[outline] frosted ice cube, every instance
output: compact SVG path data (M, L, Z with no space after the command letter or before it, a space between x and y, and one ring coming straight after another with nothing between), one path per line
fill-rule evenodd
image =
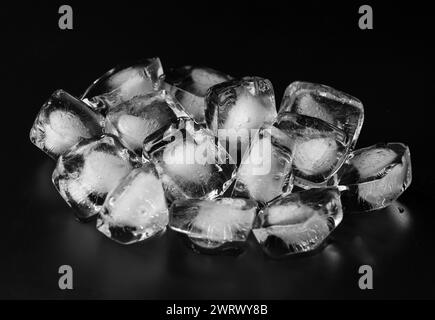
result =
M163 90L145 95L137 96L112 108L105 117L107 121L105 131L118 136L125 145L140 155L142 152L143 141L148 136L159 129L175 121L178 117L187 116L179 104Z
M276 127L270 126L266 126L261 129L242 159L241 163L237 171L235 186L232 195L238 197L249 197L263 204L283 194L291 191L293 186L291 145L288 136Z
M38 114L30 131L30 140L39 148L51 157L56 159L62 154L70 150L70 148L84 138L100 137L103 132L104 118L90 110L86 104L62 90L56 90L44 104Z
M339 184L342 191L342 200L345 210L361 212L383 208L389 205L401 195L410 185L412 178L412 171L410 153L409 149L406 145L399 143L389 143L385 144L378 144L365 148L356 150L351 154L347 164L344 168Z
M146 94L161 89L163 78L163 69L159 58L151 58L141 62L133 64L121 65L110 70L95 81L86 90L81 98L92 108L104 114L110 109L123 102L127 101L136 96Z
M97 229L110 238L120 243L128 244L140 241L148 238L164 231L168 222L168 210L162 185L154 166L152 163L146 163L143 167L132 170L120 183L116 188L109 193L105 201L97 222Z
M176 231L187 235L196 248L208 249L210 250L238 248L245 242L252 227L256 215L257 205L255 201L251 200L232 198L222 198L213 200L178 200L173 203L170 209L170 219L169 224L170 228Z
M344 132L338 128L317 118L286 112L280 112L274 125L280 129L290 138L290 142L293 158L293 173L295 177L295 184L305 188L326 186L334 175L346 160L349 143Z
M130 151L123 146L116 137L107 135L99 139L91 139L83 140L76 145L67 153L59 157L56 168L53 173L52 179L56 188L64 199L72 208L76 209L74 213L79 220L86 220L97 214L100 210L108 193L117 186L121 179L127 175L133 168L141 165L139 159Z
M333 230L338 226L342 219L343 215L340 199L340 194L337 188L314 188L303 192L292 193L276 199L268 204L258 215L259 227L253 229L253 234L261 246L265 253L273 257L280 257L310 251L320 247Z
M241 80L235 80L229 81L213 86L208 92L206 99L206 108L205 115L207 125L219 139L220 143L225 147L229 144L229 152L232 158L238 162L249 146L251 140L263 124L272 122L276 116L276 110L274 94L272 85L269 80L257 77L246 77Z
M215 85L232 79L232 77L210 68L190 66L185 66L176 69L172 69L165 73L165 89L173 95L181 104L189 115L198 123L205 123L205 103L204 98L209 88Z
M162 180L167 198L170 202L175 199L212 198L219 196L227 189L233 180L235 166L227 153L220 145L216 143L214 135L208 130L203 128L190 119L181 117L177 122L159 130L145 139L143 151L143 158L152 160L156 165L159 175Z
M290 84L286 90L278 113L287 111L318 118L339 128L344 131L350 143L349 150L353 149L360 133L364 118L364 111L363 104L356 98L347 94L330 87L324 85L298 81Z

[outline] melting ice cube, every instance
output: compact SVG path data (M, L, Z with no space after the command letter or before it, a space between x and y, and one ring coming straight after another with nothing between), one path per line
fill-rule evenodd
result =
M146 94L159 89L162 87L163 73L163 69L159 58L152 58L139 63L119 66L111 69L89 86L81 98L92 108L101 112L104 114L113 107L138 95Z
M270 126L266 126L261 129L242 159L241 163L237 171L236 182L232 195L237 197L249 197L263 204L271 200L284 193L290 192L293 186L291 146L289 137L276 127Z
M288 255L310 251L319 247L342 220L343 214L340 199L340 194L337 188L315 188L301 192L292 193L276 199L269 203L259 214L259 227L252 230L254 235L261 246L265 253L273 257L280 257Z
M206 99L206 109L205 113L207 125L214 133L218 137L221 144L226 147L232 158L237 161L242 157L249 146L251 140L255 135L258 130L265 122L272 122L276 116L276 110L274 94L272 85L269 80L256 77L247 77L240 80L235 80L229 81L213 86L208 92Z
M240 247L246 240L248 235L252 228L256 213L257 205L255 201L243 199L231 198L221 198L213 200L178 200L173 203L170 209L170 219L169 226L175 231L186 234L195 246L196 248L213 249L228 249Z
M137 96L110 109L106 117L107 121L105 131L113 134L119 137L124 144L139 155L142 153L142 148L144 139L151 134L161 128L168 125L176 120L179 116L187 116L179 104L170 96L164 91L158 91L153 93L145 95Z
M168 211L163 188L153 164L147 162L143 167L132 170L120 183L115 189L110 192L105 201L97 222L97 229L110 238L120 243L128 244L146 239L165 230L168 220Z
M400 143L389 143L387 144L379 144L366 148L355 150L351 155L347 165L344 167L342 176L339 184L342 191L342 201L345 209L351 211L368 211L382 208L388 206L402 194L410 184L412 179L412 172L410 152L408 147Z
M205 123L205 116L204 112L205 108L205 103L204 98L209 88L215 85L232 79L232 77L210 68L189 66L185 66L176 69L172 69L165 73L165 87L182 105L188 114L198 123Z
M304 188L325 186L339 169L346 159L349 144L343 131L338 128L319 119L307 116L286 112L280 112L274 125L280 129L289 137L293 158L293 173L295 177L295 184Z
M339 128L344 131L350 143L348 148L353 149L358 138L364 119L364 113L363 104L356 98L330 87L323 85L305 82L301 82L297 81L290 84L286 90L280 108L279 112L292 112L318 118Z
M47 102L44 103L35 120L30 132L30 140L39 148L53 158L56 159L62 154L70 150L70 148L84 138L100 137L103 132L104 118L90 110L86 104L62 90L57 90L52 95Z
M216 144L214 135L208 130L203 128L190 119L181 117L177 122L165 127L146 138L144 142L143 155L145 160L151 159L156 165L159 175L162 180L168 200L173 201L174 199L211 198L221 195L231 184L235 170L235 166L227 153L220 145Z
M104 202L108 192L115 188L118 184L133 168L141 165L139 159L130 151L123 146L116 137L107 135L99 139L93 139L83 140L72 148L69 152L59 157L56 168L53 173L52 179L56 188L67 203L75 209L75 214L79 220L86 220L99 212Z

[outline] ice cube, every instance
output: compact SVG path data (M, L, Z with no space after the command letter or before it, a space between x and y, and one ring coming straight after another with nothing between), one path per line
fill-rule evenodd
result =
M67 153L59 157L56 168L53 173L52 179L56 188L64 199L72 208L76 209L75 214L78 219L85 221L97 214L100 210L104 202L108 192L115 188L121 180L124 177L135 167L141 166L140 160L130 151L123 146L116 137L107 135L99 139L91 139L83 140L76 145Z
M221 250L240 248L244 244L252 228L256 213L257 207L256 202L252 200L232 198L222 198L213 200L199 200L195 199L187 200L178 200L173 203L170 209L170 219L169 224L170 228L176 231L187 235L196 249Z
M204 97L210 87L223 82L228 81L232 79L232 77L221 72L207 67L191 66L185 66L177 68L171 69L165 73L165 81L170 84L184 90L189 92L194 95L200 97Z
M152 163L146 163L143 167L132 170L120 183L116 188L109 193L105 201L97 222L97 229L110 238L120 243L129 244L143 240L160 233L164 231L168 222L168 210L162 185L154 166Z
M343 215L340 199L340 194L337 188L315 188L301 192L292 193L276 199L268 204L258 215L258 223L259 227L253 229L253 234L261 246L265 253L273 257L280 257L310 251L320 247L333 230L338 226L342 219Z
M344 132L338 128L317 118L286 112L280 112L274 125L283 131L290 139L290 144L292 145L293 163L293 173L295 177L295 184L305 188L326 186L334 175L346 160L349 143Z
M145 95L137 96L112 108L105 117L107 121L105 131L118 136L123 143L132 150L141 156L143 143L144 139L151 134L161 128L168 125L179 117L183 116L187 116L180 105L169 95L164 90Z
M161 89L163 78L163 69L159 58L151 58L141 62L133 64L121 65L112 69L107 72L86 89L85 93L81 97L90 107L104 114L106 114L110 109L123 102L127 101L136 96L146 94Z
M180 103L187 114L199 124L205 124L204 112L205 106L204 98L196 96L188 92L177 87L171 85L165 82L164 86L165 90L170 94Z
M238 197L249 197L263 204L271 200L284 193L290 192L293 186L291 146L288 136L276 127L270 126L261 128L248 150L245 154L237 171L235 186L232 195Z
M410 153L409 149L406 145L399 143L388 143L386 144L378 144L365 148L356 150L351 154L347 164L344 168L339 184L342 191L342 197L343 207L347 210L360 212L373 210L383 208L389 205L395 200L407 189L411 182L412 178L412 171Z
M70 150L70 148L84 138L100 137L103 133L104 119L101 115L95 113L85 104L71 95L62 90L56 90L44 104L38 114L30 131L30 140L39 148L55 160L62 154Z
M216 197L222 194L232 182L235 171L235 166L227 153L220 145L216 143L214 135L208 130L200 126L188 118L179 118L177 122L161 129L146 138L144 142L143 155L144 160L151 159L156 165L160 177L163 183L166 195L169 201L176 199L189 199L196 198L203 199Z
M227 140L230 145L228 151L233 159L238 162L249 146L251 140L255 135L258 130L265 122L272 122L276 116L276 110L274 94L272 85L269 80L257 77L246 77L241 80L235 80L229 81L213 86L208 92L206 99L206 108L205 115L207 125L219 139L220 143L227 148Z
M172 69L165 73L165 89L173 95L181 104L189 115L198 123L205 123L205 116L204 112L205 108L205 103L204 98L209 88L215 85L232 79L232 77L210 68L189 66L185 66L176 69Z
M356 98L333 88L323 85L305 82L301 82L297 81L290 84L286 90L280 108L279 112L292 112L318 118L339 128L344 131L350 143L349 150L353 149L360 133L364 118L364 113L363 104Z

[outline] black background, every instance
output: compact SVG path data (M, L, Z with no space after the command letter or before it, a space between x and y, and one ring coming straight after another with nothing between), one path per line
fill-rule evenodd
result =
M179 299L250 298L271 299L304 298L435 298L435 221L432 201L435 184L433 169L433 87L433 11L416 3L401 5L394 2L341 4L327 4L293 1L280 5L269 2L173 3L163 1L134 3L109 1L92 4L57 3L37 4L15 3L1 8L2 63L3 171L0 276L0 298L170 298ZM126 247L114 243L95 230L94 224L81 224L75 221L72 213L51 184L51 173L55 164L29 142L28 134L37 111L52 92L59 87L77 96L99 75L122 61L159 56L165 68L190 64L205 65L235 76L255 75L271 79L279 103L286 86L296 80L323 83L352 94L363 101L365 108L365 122L357 147L364 147L381 141L404 142L410 146L413 164L413 182L408 191L391 208L368 214L347 214L324 250L313 255L276 261L266 258L251 237L248 250L239 257L198 255L187 248L172 231L161 237ZM58 267L64 264L72 265L74 272L74 291L58 290ZM74 11L74 30L63 31L58 28L58 9L61 4L70 4ZM374 271L374 289L362 291L358 287L358 266L370 264ZM371 4L374 12L374 30L360 30L358 9L361 4ZM401 214L398 207L406 209Z

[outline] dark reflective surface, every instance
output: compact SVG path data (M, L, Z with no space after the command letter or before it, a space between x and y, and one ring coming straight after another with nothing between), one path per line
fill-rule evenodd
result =
M423 208L409 196L384 210L365 214L346 214L342 223L333 234L325 248L309 255L292 257L281 260L273 260L264 255L251 235L246 251L238 257L200 255L189 249L178 235L170 231L157 238L130 246L122 246L108 239L96 230L94 222L84 224L76 221L70 208L64 203L51 185L50 176L54 164L48 159L40 162L37 170L30 176L31 182L25 192L30 196L23 209L11 219L12 227L5 229L13 243L6 247L7 264L3 263L8 276L2 288L2 296L33 298L247 298L271 299L276 298L381 298L425 297L433 294L434 275L433 242L434 244L433 220L419 214ZM74 291L66 292L57 289L57 268L64 264L72 265L74 272ZM358 267L365 264L372 265L374 272L374 288L373 292L361 291L358 287ZM408 195L412 197L412 188Z
M125 5L103 3L74 5L74 30L62 31L57 28L59 3L54 1L47 4L35 4L23 11L21 7L4 10L10 18L0 32L13 54L6 66L7 89L3 95L2 159L6 162L2 167L2 219L0 249L0 298L326 298L402 298L435 297L435 219L433 207L435 184L433 153L433 59L430 25L432 11L408 6L402 8L397 4L375 8L375 29L367 32L358 29L358 5L289 3L289 8L264 3L241 8L194 7L189 9L184 3L172 6L147 3ZM171 231L156 239L129 246L122 246L108 239L95 229L95 223L82 224L75 221L72 213L51 184L51 174L55 164L29 142L28 133L39 107L55 89L61 88L78 96L101 73L124 61L147 58L159 55L165 68L191 64L208 66L237 77L251 75L264 77L272 80L278 103L288 83L297 80L324 83L358 97L365 105L365 121L357 146L364 147L381 141L402 142L410 145L414 178L410 187L396 204L387 209L367 214L346 214L325 248L315 254L276 261L266 258L251 236L247 250L239 256L207 256L194 253ZM74 272L74 291L58 290L58 267L65 264L72 265ZM369 263L374 269L374 291L358 289L358 267Z

